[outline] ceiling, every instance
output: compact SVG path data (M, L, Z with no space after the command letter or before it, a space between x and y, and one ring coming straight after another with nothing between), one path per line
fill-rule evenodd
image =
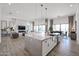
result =
M41 7L41 3L14 3L10 4L6 3L7 4L2 4L3 6L3 10L2 8L3 14L5 17L15 18L27 20L35 20L47 18L52 19L50 18L55 18L65 16L71 15L76 13L76 9L78 4L76 3L77 4L71 3L45 3L43 4L42 2L43 6L44 7ZM46 7L47 9L48 10L45 9Z

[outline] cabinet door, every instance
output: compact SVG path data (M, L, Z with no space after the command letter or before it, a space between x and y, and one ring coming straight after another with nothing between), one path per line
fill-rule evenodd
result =
M48 44L47 40L44 40L42 43L42 55L46 55L47 53L48 48L47 45Z
M53 42L57 43L57 36L54 36L53 38Z
M42 44L42 54L45 55L46 55L51 51L52 47L52 41L53 43L52 38L48 38L48 39L43 41Z
M56 46L57 42L57 37L55 36L54 35L53 40L52 47L54 48Z
M49 53L53 47L53 38L49 38L48 41L47 45L48 51Z
M47 42L47 53L48 53L56 46L57 42L57 38L56 37L52 37L48 39Z
M46 55L55 47L57 43L57 39L55 35L54 37L48 38L48 39L43 41L42 44L42 55Z

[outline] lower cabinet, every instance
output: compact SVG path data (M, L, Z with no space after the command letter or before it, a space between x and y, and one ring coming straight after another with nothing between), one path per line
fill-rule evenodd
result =
M26 43L25 48L27 50L28 50L30 55L35 56L44 56L48 54L56 45L57 44L57 40L56 36L48 38L47 38L43 40L34 39L29 37L27 37L25 43Z
M47 55L57 44L57 40L55 36L53 37L43 41L42 44L42 55Z

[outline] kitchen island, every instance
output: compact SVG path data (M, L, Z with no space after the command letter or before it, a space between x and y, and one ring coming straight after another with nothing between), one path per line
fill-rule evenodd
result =
M56 36L51 36L44 33L33 33L35 32L27 34L25 36L25 48L29 53L30 55L35 56L44 56L48 54L57 44L57 36L55 35Z

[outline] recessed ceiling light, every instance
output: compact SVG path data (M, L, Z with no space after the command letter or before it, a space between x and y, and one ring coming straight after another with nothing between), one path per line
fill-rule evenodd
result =
M43 7L43 4L41 4L41 7Z
M47 8L44 9L47 10Z
M72 7L72 4L69 6Z

